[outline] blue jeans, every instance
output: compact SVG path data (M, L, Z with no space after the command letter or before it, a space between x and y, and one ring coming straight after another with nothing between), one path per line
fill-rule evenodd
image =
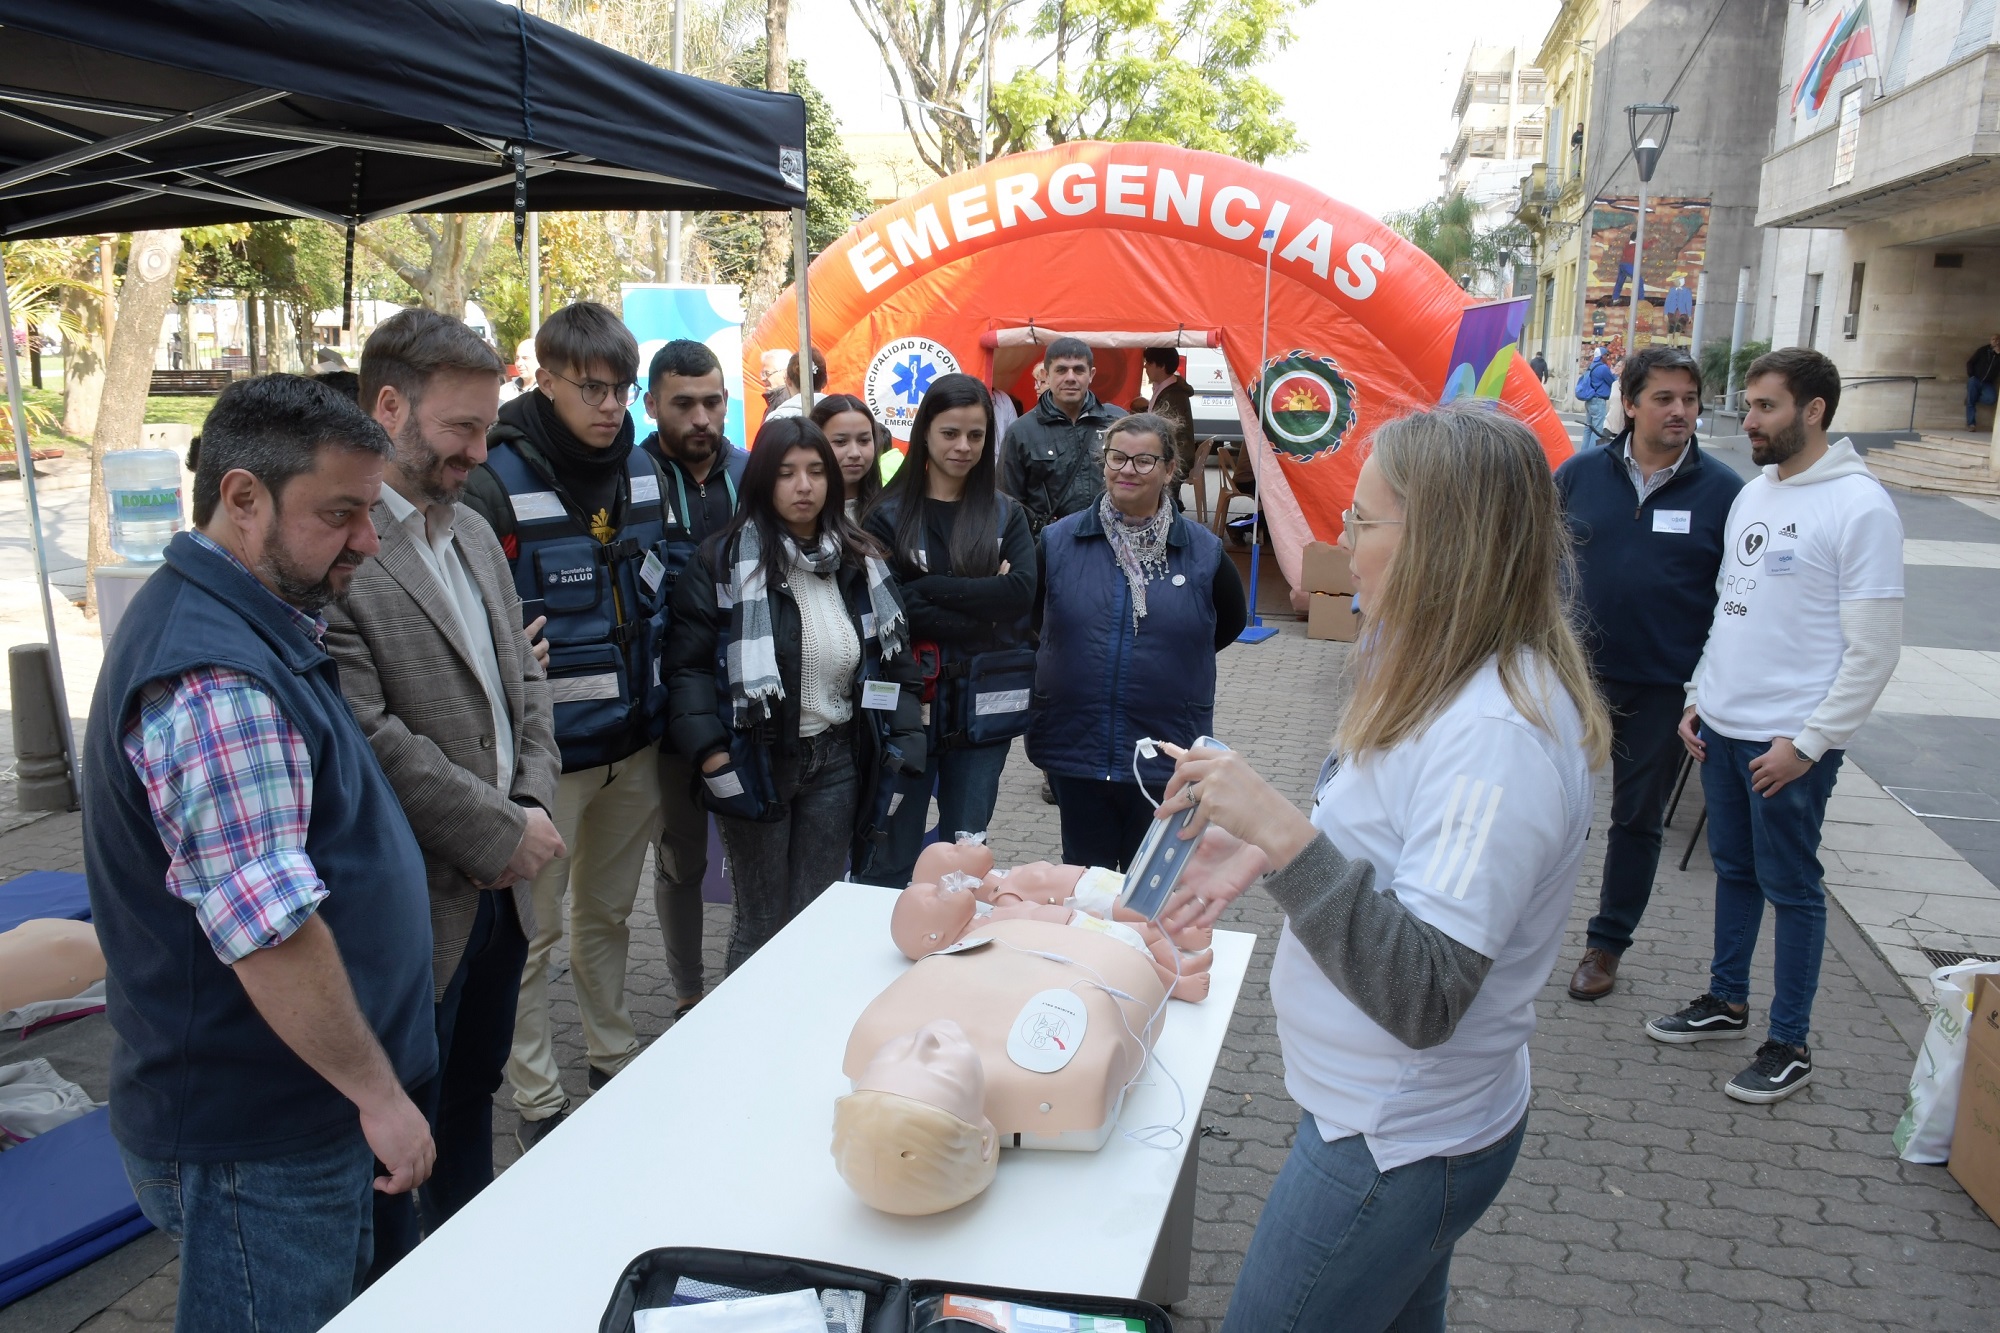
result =
M1977 407L1981 404L1993 405L1996 401L1996 387L1977 377L1968 376L1965 402L1966 422L1968 429L1977 427Z
M1012 744L1011 740L980 746L963 746L929 758L923 790L935 789L939 813L938 828L940 840L953 841L960 832L986 832L997 800L998 784ZM867 882L899 888L908 884L928 828L929 800L906 800L889 820L888 838L875 849L861 878Z
M180 1270L175 1333L310 1333L328 1322L352 1300L369 1266L373 1248L372 1202L375 1159L357 1126L328 1146L278 1158L227 1163L154 1161L123 1151L125 1168L144 1216L180 1244Z
M1380 1173L1362 1135L1327 1143L1309 1113L1302 1116L1293 1147L1265 1204L1228 1309L1223 1333L1310 1333L1337 1329L1344 1333L1427 1333L1444 1331L1449 1265L1455 1244L1483 1214L1507 1182L1522 1143L1526 1116L1498 1143L1463 1155L1425 1159Z
M774 763L775 792L785 808L781 818L768 823L718 815L717 822L727 857L733 890L734 915L726 969L732 973L844 873L852 840L859 786L853 738L854 722L813 736L797 738L795 753Z
M1585 401L1584 406L1586 417L1586 445L1599 445L1605 442L1604 424L1608 410L1608 398L1596 397Z
M1800 778L1768 797L1753 792L1748 764L1769 749L1769 742L1735 740L1702 728L1707 747L1701 775L1708 816L1708 842L1717 880L1714 950L1710 991L1731 1004L1748 1003L1750 967L1767 899L1776 920L1774 990L1770 1014L1770 1038L1796 1045L1807 1044L1825 936L1825 892L1818 852L1825 809L1844 753L1830 749Z

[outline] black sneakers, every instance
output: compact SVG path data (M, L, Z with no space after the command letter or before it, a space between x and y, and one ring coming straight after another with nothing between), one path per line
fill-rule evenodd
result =
M1732 1099L1755 1104L1767 1104L1783 1100L1812 1079L1813 1067L1809 1049L1769 1039L1759 1049L1754 1064L1730 1080L1724 1091Z
M522 1118L516 1134L517 1144L524 1155L566 1121L568 1112L566 1108L551 1116L537 1120Z
M1718 1038L1732 1038L1744 1035L1748 1027L1747 1007L1743 1012L1733 1011L1724 1001L1712 994L1703 994L1677 1013L1648 1021L1645 1028L1646 1034L1658 1041L1675 1044L1689 1043Z

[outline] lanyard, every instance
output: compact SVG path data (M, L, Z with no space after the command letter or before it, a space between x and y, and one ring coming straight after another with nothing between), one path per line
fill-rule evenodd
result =
M693 524L690 520L692 512L687 497L685 469L676 461L672 468L680 509L682 525L692 533ZM732 514L737 502L736 484L728 469L726 456L722 456L723 478ZM706 483L698 483L704 490Z

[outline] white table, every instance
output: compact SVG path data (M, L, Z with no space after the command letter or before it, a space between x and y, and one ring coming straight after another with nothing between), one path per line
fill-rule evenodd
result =
M1126 1129L1174 1121L1178 1098L1155 1064L1129 1094L1118 1133L1097 1153L1005 1149L994 1185L972 1202L939 1216L906 1219L876 1212L857 1200L836 1172L830 1151L834 1101L850 1090L840 1065L851 1028L865 1006L910 965L891 943L888 922L896 891L837 883L714 993L330 1325L338 1333L445 1329L595 1330L619 1274L637 1255L660 1246L701 1246L812 1258L907 1278L1172 1301L1186 1294L1199 1115L1255 940L1251 934L1217 931L1211 996L1201 1004L1170 1002L1156 1054L1186 1093L1180 1145L1168 1151L1124 1139Z

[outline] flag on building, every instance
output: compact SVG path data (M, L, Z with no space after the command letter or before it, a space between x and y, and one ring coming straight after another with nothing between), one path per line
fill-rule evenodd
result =
M1816 114L1823 105L1834 80L1844 70L1860 67L1864 59L1873 54L1871 27L1867 18L1866 0L1831 26L1807 62L1794 86L1791 110L1796 114L1802 104L1808 114Z

